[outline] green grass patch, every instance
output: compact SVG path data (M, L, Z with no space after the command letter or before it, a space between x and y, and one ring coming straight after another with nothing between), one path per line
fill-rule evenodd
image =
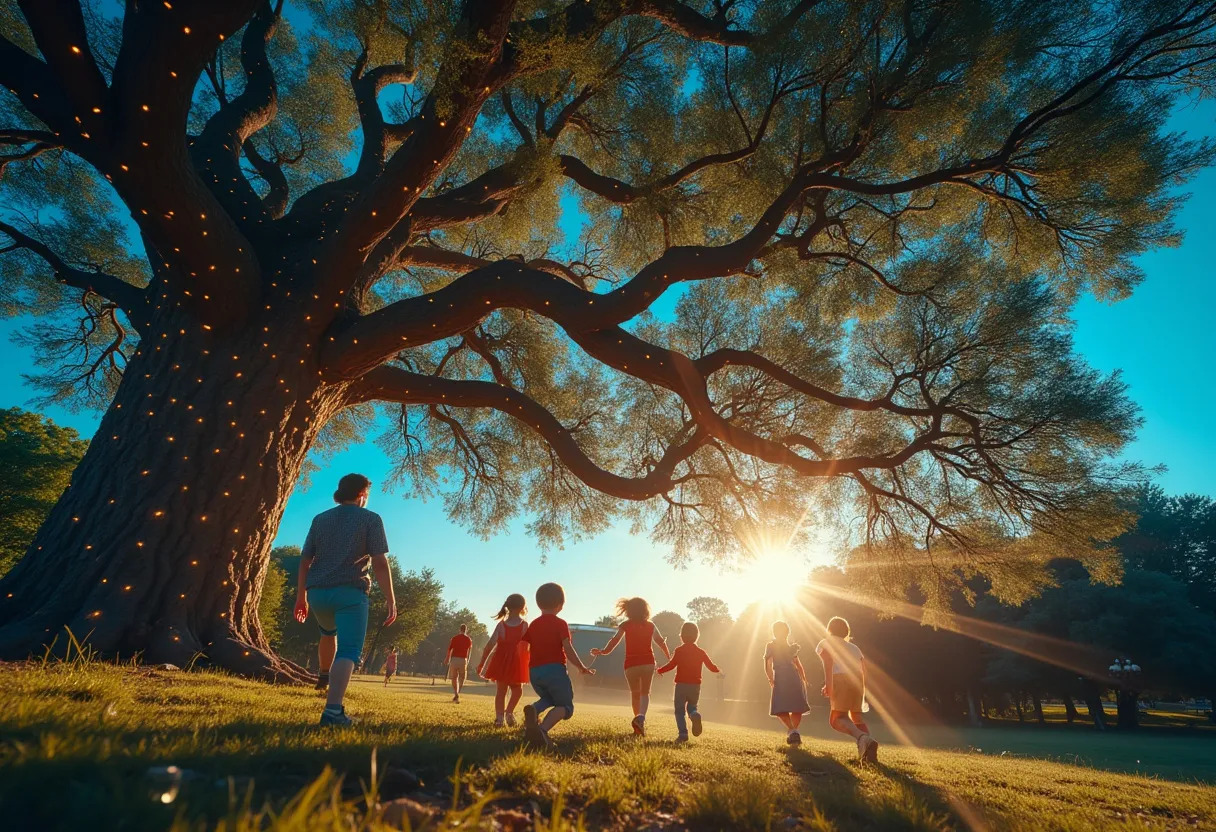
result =
M323 701L311 689L260 684L209 672L168 672L87 662L0 667L0 814L5 828L160 830L380 830L393 827L377 807L402 794L443 810L433 829L567 829L830 830L1175 830L1216 829L1216 788L1210 784L1105 771L1074 761L885 744L878 767L858 766L851 742L805 734L803 748L789 748L778 730L717 725L713 705L705 704L706 734L678 746L668 704L655 703L644 742L631 737L625 707L580 702L577 716L554 730L557 752L544 755L522 749L520 730L493 728L492 700L474 687L457 706L443 687L401 679L388 688L364 679L354 683L347 709L362 721L352 728L324 730L315 725ZM1209 736L1180 729L1176 742L1195 746L1186 752L1199 757L1216 750ZM176 782L149 771L171 765L182 771ZM995 728L989 736L1013 738L1016 728ZM1062 737L1090 737L1061 729Z

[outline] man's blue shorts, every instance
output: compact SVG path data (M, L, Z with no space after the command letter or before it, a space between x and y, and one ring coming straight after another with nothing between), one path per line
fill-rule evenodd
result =
M561 707L565 709L567 719L573 715L574 709L572 684L565 664L558 662L538 666L530 669L530 681L531 685L540 698L534 705L539 713L554 707Z
M306 593L309 606L322 634L328 636L337 636L336 658L347 658L358 666L366 636L369 611L369 597L360 586L342 586L309 588Z

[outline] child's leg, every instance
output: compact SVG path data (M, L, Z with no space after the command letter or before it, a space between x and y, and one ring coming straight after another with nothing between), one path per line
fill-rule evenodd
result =
M639 690L638 703L635 713L643 717L647 714L654 671L654 665L639 668L638 676L639 684Z
M867 725L864 720L864 718L860 712L852 711L848 712L849 717L854 726L864 734L868 734L870 733Z
M849 712L837 710L831 710L829 717L829 723L831 727L839 732L847 734L856 739L860 738L863 734L868 732L860 730L856 724L848 719Z
M779 713L775 715L787 730L793 730L794 727L791 723L790 717L791 715L787 713Z
M567 718L567 711L565 707L561 706L555 706L548 711L541 722L541 728L546 734L559 722Z
M792 730L798 730L802 717L802 713L790 713L789 715Z
M636 673L627 673L626 677L630 688L632 712L635 717L640 713L641 685L641 681Z
M495 707L496 719L501 720L504 715L504 704L508 687L506 683L499 681L496 683L495 702Z
M689 705L685 685L676 682L674 696L674 706L676 725L679 736L687 738L686 709Z
M509 684L510 696L506 706L506 712L513 714L518 703L522 695L522 684Z

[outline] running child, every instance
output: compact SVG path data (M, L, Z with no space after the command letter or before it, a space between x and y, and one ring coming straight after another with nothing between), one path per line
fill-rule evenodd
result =
M879 743L871 737L863 716L866 673L866 664L861 650L851 642L850 627L845 618L833 617L827 624L828 635L817 645L816 650L823 664L825 682L821 693L830 700L829 724L832 728L856 739L859 760L876 763Z
M515 709L522 695L522 684L528 680L529 650L523 639L529 625L522 619L527 611L525 598L520 594L510 594L495 617L499 622L483 651L476 670L478 675L496 683L495 706L495 727L516 726ZM508 690L511 698L507 702Z
M721 673L704 650L696 644L700 630L694 622L685 622L681 629L680 636L682 643L672 654L668 663L655 671L661 676L675 667L674 704L675 718L678 732L677 743L688 742L688 732L685 716L692 722L692 736L700 736L702 732L702 719L698 709L703 666L715 673Z
M777 621L772 626L773 640L766 645L764 656L765 672L772 689L770 714L778 718L787 729L787 743L794 746L802 744L798 729L803 715L809 710L806 694L806 681L805 670L798 656L800 645L789 643L790 627L785 621Z
M642 598L619 599L616 605L617 615L626 617L612 638L602 649L593 648L590 652L593 657L610 654L624 638L625 645L624 673L631 692L631 701L634 717L631 724L635 735L645 736L645 722L656 663L652 645L658 645L667 659L671 658L666 642L651 620L649 604Z
M467 678L467 669L468 657L472 647L472 640L467 634L467 625L462 623L459 627L459 632L451 638L445 658L445 665L447 669L447 676L451 683L454 693L452 701L456 703L460 703L460 693Z
M386 660L384 667L385 678L384 685L387 687L391 679L397 672L398 656L397 648L393 648L390 652Z
M535 600L542 614L530 624L521 639L530 647L529 667L530 683L540 699L523 707L525 742L533 748L552 748L549 733L558 722L570 718L574 712L573 691L566 665L567 658L584 674L594 674L594 670L584 665L573 645L567 623L557 615L564 607L565 597L563 588L558 583L545 583L537 589ZM542 722L539 715L546 710Z

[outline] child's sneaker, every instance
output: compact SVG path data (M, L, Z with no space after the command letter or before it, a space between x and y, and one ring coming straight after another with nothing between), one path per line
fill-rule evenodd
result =
M691 732L693 736L700 736L703 730L702 723L702 717L698 712L694 712L689 715L691 726Z
M874 764L878 764L878 758L877 754L879 746L878 742L868 735L865 735L862 739L866 741L866 746L862 753L862 761Z
M524 732L525 744L534 749L542 749L547 747L549 743L548 737L540 727L535 706L526 704L523 709L524 721Z
M507 726L512 727L516 726L517 722L514 713L509 712L505 714L505 721Z
M679 733L675 741L678 744L685 743L689 742L689 738L687 734L683 733Z
M645 736L644 717L640 715L636 715L631 724L634 734L638 736Z
M336 709L326 706L320 718L319 724L323 726L348 726L353 724L353 720L345 713L343 706L338 706Z
M787 743L792 746L801 746L801 739L798 731L791 731L787 737Z
M498 728L504 727L505 723L505 719L502 715L498 715L495 719L494 726Z

